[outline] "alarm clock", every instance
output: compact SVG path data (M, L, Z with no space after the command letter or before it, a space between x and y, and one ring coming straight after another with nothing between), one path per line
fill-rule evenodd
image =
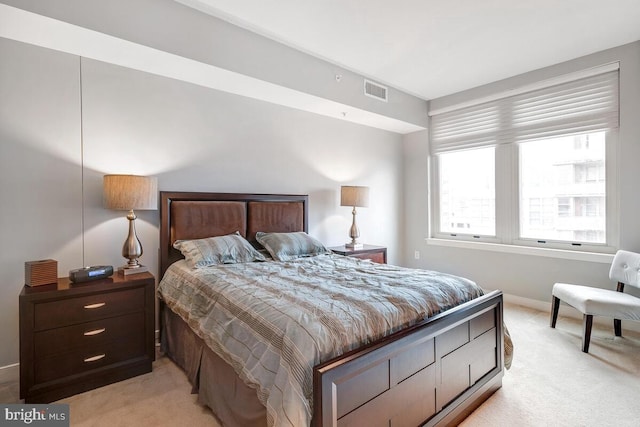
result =
M113 274L113 266L90 266L88 267L71 270L69 272L69 277L70 281L74 283L78 283L102 279L109 277Z

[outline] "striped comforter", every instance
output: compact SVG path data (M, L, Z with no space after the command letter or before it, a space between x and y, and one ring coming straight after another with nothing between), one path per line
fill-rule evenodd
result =
M247 385L256 388L259 400L266 406L269 426L309 426L312 412L312 366L390 334L415 322L482 295L482 289L467 279L431 271L409 269L335 255L321 255L287 262L271 261L224 265L191 270L183 260L173 264L167 271L158 288L159 295L174 312L178 314L211 349L233 367Z

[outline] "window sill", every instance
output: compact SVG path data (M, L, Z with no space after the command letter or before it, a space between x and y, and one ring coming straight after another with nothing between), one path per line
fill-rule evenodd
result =
M455 240L442 239L438 238L426 238L427 245L442 246L480 250L517 254L539 256L564 259L611 264L614 254L590 252L574 251L558 249L543 248L513 245Z

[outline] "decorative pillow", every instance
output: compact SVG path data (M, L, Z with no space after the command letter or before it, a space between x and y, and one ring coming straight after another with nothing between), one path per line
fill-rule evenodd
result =
M258 261L265 261L265 257L261 254L245 239L237 232L233 234L193 240L179 240L173 243L173 247L181 251L187 262L193 268L200 268L214 265L240 263Z
M276 233L272 233L256 232L256 239L260 244L264 246L274 259L278 261L286 261L301 257L306 257L330 253L330 251L319 241L304 232Z

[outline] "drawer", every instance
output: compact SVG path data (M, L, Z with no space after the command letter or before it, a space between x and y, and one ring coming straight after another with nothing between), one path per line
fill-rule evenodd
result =
M385 262L384 257L384 253L382 252L379 252L375 253L366 253L350 255L352 257L362 259L367 259L377 263L384 264Z
M144 299L145 291L143 287L120 291L106 292L93 295L77 297L42 303L34 304L34 327L36 331L56 328L119 315L144 310Z
M64 353L36 360L35 365L34 379L36 384L50 381L74 375L83 373L138 357L145 357L143 333L134 339L128 340L114 340Z
M60 353L64 353L83 348L90 348L104 344L108 341L142 339L144 332L144 312L139 312L65 327L36 332L34 336L34 354L36 359L52 356Z

